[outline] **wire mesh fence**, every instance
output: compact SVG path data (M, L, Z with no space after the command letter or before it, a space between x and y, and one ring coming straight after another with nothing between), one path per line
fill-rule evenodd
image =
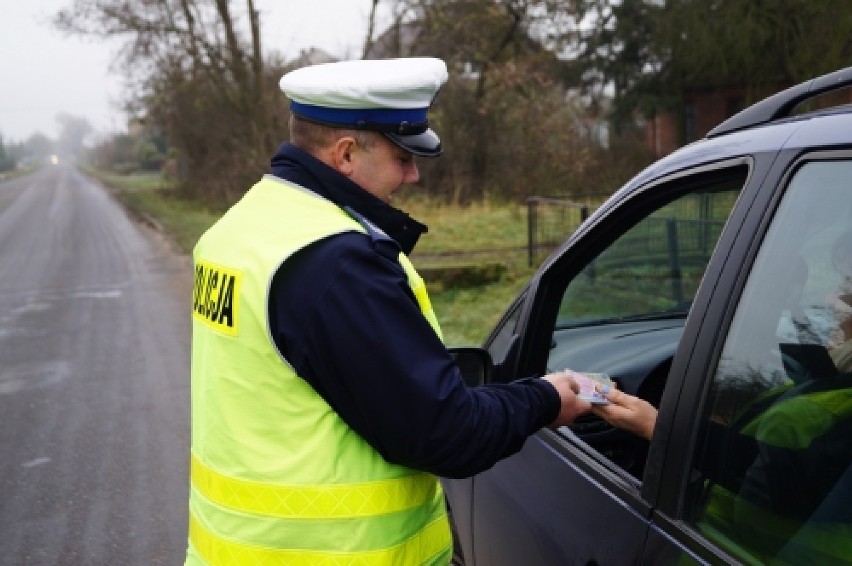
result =
M573 202L569 200L534 196L527 199L528 244L527 248L528 264L532 267L549 254L588 218L592 208L589 204Z

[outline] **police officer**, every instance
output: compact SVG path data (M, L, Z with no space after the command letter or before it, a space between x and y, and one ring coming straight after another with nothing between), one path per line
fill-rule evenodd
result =
M448 74L444 62L433 58L338 62L303 68L284 75L279 84L291 101L291 143L284 143L272 160L272 170L200 238L194 251L195 280L193 315L191 493L188 564L251 563L326 564L448 564L452 544L439 476L467 477L518 451L527 437L542 427L565 425L591 407L576 397L576 385L567 372L474 388L467 387L445 346L423 282L407 258L425 227L389 204L400 185L419 180L415 156L436 157L442 152L439 137L428 127L427 112Z

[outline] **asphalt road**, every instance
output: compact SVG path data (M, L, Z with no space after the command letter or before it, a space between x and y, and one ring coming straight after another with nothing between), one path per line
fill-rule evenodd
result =
M186 543L189 425L189 309L191 269L188 257L175 254L158 233L132 221L101 187L68 166L49 166L25 177L0 182L0 565L123 565L182 564Z

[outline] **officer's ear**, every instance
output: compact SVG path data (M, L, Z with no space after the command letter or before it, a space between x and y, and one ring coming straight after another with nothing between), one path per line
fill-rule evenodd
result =
M355 169L354 160L354 155L360 148L354 137L348 136L344 136L337 139L332 148L332 158L333 166L337 171L346 176L351 176Z

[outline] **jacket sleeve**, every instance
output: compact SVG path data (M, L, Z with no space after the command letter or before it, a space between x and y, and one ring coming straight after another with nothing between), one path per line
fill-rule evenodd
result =
M547 381L534 378L473 388L465 386L450 354L421 313L401 265L374 249L374 243L359 233L338 235L316 243L287 260L275 276L270 289L269 310L271 334L280 352L345 421L387 460L445 477L467 477L491 467L497 461L518 451L528 436L555 419L559 410L559 395Z

